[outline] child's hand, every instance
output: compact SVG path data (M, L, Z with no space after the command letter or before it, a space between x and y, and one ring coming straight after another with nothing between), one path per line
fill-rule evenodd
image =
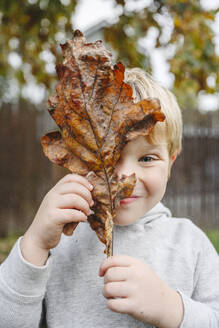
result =
M92 187L86 178L75 174L68 174L63 178L46 194L32 223L22 239L21 244L21 250L25 258L30 261L30 257L33 258L31 262L38 262L40 266L42 261L35 261L37 254L45 254L44 259L44 263L48 255L49 250L54 247L59 243L64 225L71 222L83 222L87 220L87 217L91 212L90 208L93 204L91 193ZM33 257L29 250L30 248L34 256Z
M107 259L101 264L99 274L100 276L104 276L104 284L103 293L104 297L108 299L107 304L108 308L115 312L126 313L131 315L135 318L146 323L159 327L166 328L179 327L183 316L183 307L180 295L174 290L167 286L149 266L137 259L128 256L118 255Z

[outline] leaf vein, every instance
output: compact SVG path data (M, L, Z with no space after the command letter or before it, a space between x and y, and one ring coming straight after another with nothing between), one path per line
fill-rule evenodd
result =
M97 137L95 133L94 128L91 121L89 114L87 110L86 102L83 88L82 83L82 78L79 66L77 62L76 63L77 69L78 71L80 84L81 90L83 97L84 101L85 109L88 119L89 122L94 135L95 141L97 145L99 156L100 159L102 164L103 169L106 179L108 190L109 195L110 199L111 213L113 213L112 201L112 197L110 185L109 179L107 174L103 159L101 155L101 149L98 142Z
M114 112L115 109L117 104L118 104L122 91L122 89L124 84L122 81L122 83L118 97L118 98L113 107L111 111L110 122L109 122L107 130L105 136L101 145L101 149L102 149L109 133L110 128Z
M96 68L94 80L92 88L91 94L88 101L90 101L92 99L95 87L97 79L97 73L99 66L100 61L98 61L98 64Z

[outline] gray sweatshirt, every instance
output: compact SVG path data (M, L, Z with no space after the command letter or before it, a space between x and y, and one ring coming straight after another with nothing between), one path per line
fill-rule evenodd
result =
M104 246L97 238L96 234L91 229L88 223L80 223L72 237L62 236L60 243L55 249L51 250L51 254L45 266L39 267L32 265L23 259L19 246L20 238L16 243L7 258L0 267L0 328L38 328L42 314L42 308L45 308L46 319L48 328L104 328L110 327L117 328L147 328L151 326L136 320L129 315L112 312L106 306L106 301L102 295L103 279L98 276L98 272L101 262L105 259ZM124 254L137 258L151 266L164 282L181 294L184 306L184 317L180 328L219 328L219 258L216 251L204 233L188 219L178 218L172 218L169 210L160 203L135 223L128 226L115 226L114 233L114 254Z

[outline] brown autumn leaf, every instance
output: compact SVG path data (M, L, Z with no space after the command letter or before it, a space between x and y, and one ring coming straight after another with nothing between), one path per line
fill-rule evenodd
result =
M139 135L147 136L156 122L165 120L160 108L160 102L156 99L146 99L137 103L133 102L131 86L124 82L124 66L120 62L112 68L111 55L104 47L100 40L93 43L86 43L86 39L78 29L74 34L73 40L69 40L61 46L64 59L62 64L58 65L57 70L59 81L56 87L56 94L51 96L48 101L49 111L61 131L52 132L42 137L41 141L45 153L51 161L67 168L72 172L85 176L94 186L92 193L94 204L93 208L94 214L89 216L88 221L101 241L106 244L106 250L107 256L112 255L112 241L113 221L116 209L122 199L131 195L136 181L135 174L120 179L114 171L116 164L119 159L121 151L125 144ZM65 226L63 232L68 235L72 234L77 224L73 223Z

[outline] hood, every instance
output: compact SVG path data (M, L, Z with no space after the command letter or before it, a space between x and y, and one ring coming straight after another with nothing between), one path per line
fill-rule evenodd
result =
M135 222L129 225L124 225L120 226L115 224L114 227L114 231L118 239L118 236L117 234L132 232L131 233L141 232L146 230L144 229L149 226L149 223L162 218L163 219L172 217L170 210L166 207L160 202L161 203L156 204L153 208ZM121 238L121 234L120 236L119 238Z
M161 203L156 204L153 208L135 222L131 224L127 225L120 225L114 224L114 231L138 231L143 229L144 230L145 229L145 225L151 222L161 218L163 219L172 217L172 215L171 211L160 202Z
M172 217L172 215L171 211L160 202L161 203L156 204L154 207L138 220L135 224L145 224L160 218L161 217Z

